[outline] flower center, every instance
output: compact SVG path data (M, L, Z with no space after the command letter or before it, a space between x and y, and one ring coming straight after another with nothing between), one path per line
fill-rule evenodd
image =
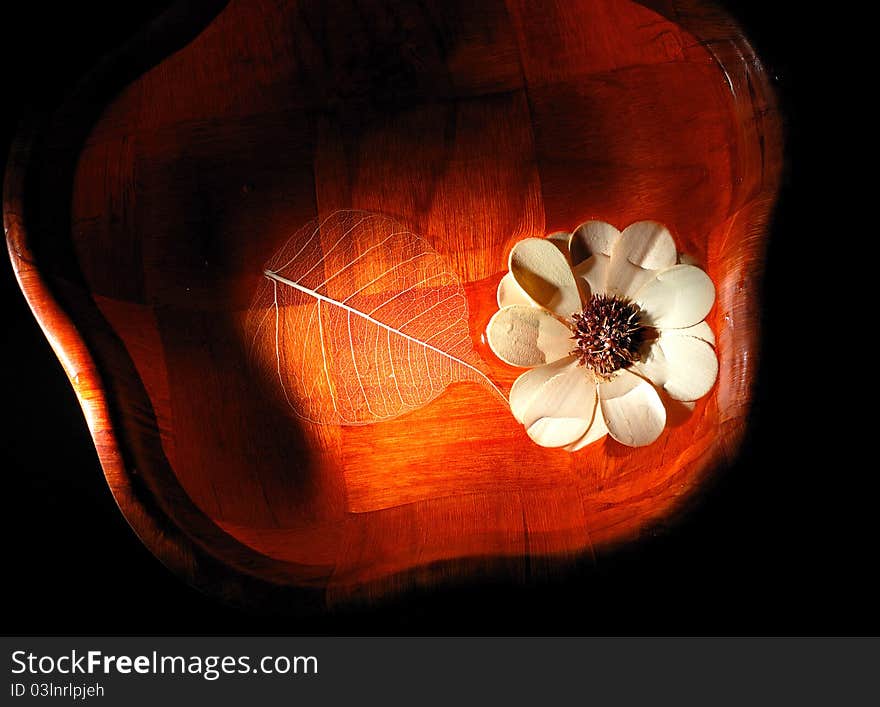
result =
M607 380L618 370L629 366L639 359L639 349L647 339L648 329L641 322L641 310L635 303L626 298L603 294L592 296L581 312L574 314L574 338L577 348L571 353L578 358L578 363L587 367L600 379Z

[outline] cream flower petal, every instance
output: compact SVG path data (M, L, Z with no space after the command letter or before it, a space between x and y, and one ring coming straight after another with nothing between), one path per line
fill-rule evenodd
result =
M565 231L557 231L546 236L546 240L547 240L557 247L569 263L571 265L569 246L570 233Z
M575 452L599 440L608 434L608 429L601 411L601 407L597 398L594 408L594 415L589 428L585 434L578 440L569 445L565 446L566 451Z
M580 418L567 418L545 417L538 420L526 429L528 436L539 446L554 448L563 447L582 436L589 425L589 420Z
M620 236L620 231L610 224L600 221L589 221L580 225L571 233L568 244L571 262L576 266L591 256L600 254L610 256L614 245Z
M688 265L676 265L656 273L633 297L646 314L645 323L658 328L683 328L695 325L705 318L714 303L715 295L714 285L706 273L697 267Z
M540 308L526 305L509 305L496 312L487 325L487 340L492 351L502 360L514 366L525 367L539 366L566 356L572 351L571 330L548 312Z
M508 272L501 279L498 286L496 297L499 308L515 304L536 306L536 304L522 289L517 283L512 274Z
M648 445L655 441L663 431L666 421L666 410L655 388L648 382L631 372L625 369L618 372L610 382L599 385L599 392L601 411L610 435L623 444L634 447Z
M588 258L572 269L573 273L578 283L582 288L587 299L593 295L601 294L605 292L605 285L610 263L610 259L607 255L597 254Z
M538 444L547 447L561 447L580 439L587 431L592 420L596 396L596 387L589 373L572 361L541 387L539 394L535 395L523 414L523 423L530 438Z
M539 305L567 320L582 307L579 291L567 259L557 247L547 239L527 238L517 243L511 252L509 260L509 269L519 286Z
M660 337L652 344L645 361L634 364L634 369L640 374L646 377L655 385L664 389L672 399L682 401L694 401L706 395L714 385L718 372L718 362L713 348L703 340L691 336L671 335L661 333Z
M715 345L715 337L711 328L705 320L692 326L683 328L674 328L662 329L661 333L665 335L672 335L691 336L700 339L713 346Z
M613 247L606 288L609 293L630 297L652 276L654 270L665 269L676 264L677 252L673 238L666 227L656 222L643 221L632 224L625 229Z
M524 415L530 404L546 383L576 360L572 356L567 356L551 363L533 368L526 371L515 380L511 388L509 396L509 402L513 416L518 422L523 423Z

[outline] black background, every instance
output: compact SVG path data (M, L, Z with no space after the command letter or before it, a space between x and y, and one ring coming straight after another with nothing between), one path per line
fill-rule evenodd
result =
M853 139L858 120L873 113L859 96L867 89L852 78L860 62L852 56L857 15L844 3L820 14L808 13L801 2L729 1L725 6L741 22L776 79L786 116L788 164L768 255L764 319L765 342L751 430L737 466L719 476L695 510L676 526L661 530L628 551L605 555L553 584L513 587L482 583L443 592L411 594L380 607L296 620L253 616L221 605L182 584L140 544L113 503L73 391L28 309L5 258L0 263L3 340L3 407L8 414L0 432L3 511L3 632L29 634L98 633L567 634L875 634L880 632L876 579L877 533L871 509L876 462L868 461L869 435L856 422L873 414L852 406L853 392L869 399L876 373L866 339L875 300L855 295L857 276L840 263L875 238L870 223L874 175L856 170L869 148ZM0 10L3 90L1 155L25 106L38 106L67 87L103 55L169 3L132 0L107 6L90 3L29 3Z

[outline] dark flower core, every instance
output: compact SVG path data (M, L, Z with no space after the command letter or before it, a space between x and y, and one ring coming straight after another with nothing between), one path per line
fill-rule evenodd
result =
M608 380L614 372L639 360L639 349L648 337L648 328L641 323L641 310L635 303L626 298L603 294L593 295L582 311L573 315L575 325L573 338L576 342L577 348L571 353L578 358L578 363L587 367L600 379Z

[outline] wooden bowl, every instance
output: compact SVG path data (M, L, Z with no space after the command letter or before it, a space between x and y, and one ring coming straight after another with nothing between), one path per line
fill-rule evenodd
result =
M22 290L77 391L111 490L129 523L155 555L194 585L239 603L296 611L427 585L501 575L514 580L553 572L566 562L627 541L679 510L713 471L736 456L747 421L759 341L757 296L769 218L782 164L780 117L766 71L738 27L712 4L695 0L479 0L430 2L235 0L181 4L156 21L96 69L54 114L26 128L15 145L6 178L4 213L9 250ZM609 439L574 454L536 447L497 399L475 383L457 382L429 404L389 420L362 426L314 424L297 417L272 390L274 370L249 358L243 324L270 257L304 224L340 209L364 209L389 215L425 237L465 286L470 334L493 379L505 390L516 374L493 358L481 341L512 243L600 218L621 227L642 218L663 221L717 284L717 301L708 319L717 335L720 375L714 391L691 410L671 410L669 427L653 446L630 450Z

